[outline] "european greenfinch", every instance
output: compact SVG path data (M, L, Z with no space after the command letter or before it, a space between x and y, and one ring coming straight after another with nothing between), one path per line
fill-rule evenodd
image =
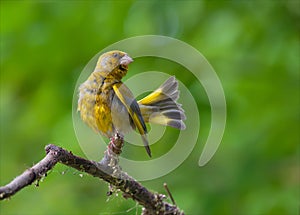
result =
M137 101L132 93L126 85L122 83L121 79L125 76L128 70L128 66L133 60L127 53L117 50L104 53L99 58L95 68L89 77L79 88L79 93L78 108L82 119L85 123L96 131L109 138L113 137L117 133L123 136L132 129L137 129L141 136L148 155L151 157L151 151L148 143L147 134L147 130L145 122L151 122L166 126L170 126L179 129L185 129L185 125L183 121L186 117L181 106L177 101L179 94L177 80L173 76L168 79L156 90L141 100Z

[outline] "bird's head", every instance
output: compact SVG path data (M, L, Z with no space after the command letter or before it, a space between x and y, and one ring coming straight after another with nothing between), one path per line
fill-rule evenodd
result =
M129 57L127 53L121 51L115 50L114 51L110 51L103 54L99 57L95 71L96 72L100 72L103 76L108 77L112 77L120 81L122 77L125 76L128 70L128 65L134 60L130 57Z

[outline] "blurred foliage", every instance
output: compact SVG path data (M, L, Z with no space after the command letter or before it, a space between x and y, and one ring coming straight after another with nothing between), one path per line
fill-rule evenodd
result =
M138 35L155 34L170 36L187 42L205 55L221 79L227 99L228 115L226 131L221 145L214 157L206 166L199 168L197 163L210 127L210 107L203 88L195 83L193 76L188 76L177 68L169 67L168 63L159 63L161 70L170 72L187 85L192 93L201 95L197 98L197 104L201 112L201 129L198 143L190 156L181 166L171 173L161 178L142 183L152 190L163 192L163 182L167 182L177 204L189 214L299 214L299 133L300 129L299 124L299 72L300 46L299 42L300 4L297 0L283 1L83 1L1 1L1 86L0 121L1 125L0 178L1 185L5 184L44 156L44 146L51 142L64 147L79 155L84 156L77 142L72 125L72 98L77 78L88 61L97 53L110 44L125 38ZM31 186L23 190L9 200L0 203L0 214L136 214L140 209L134 202L117 196L106 198L107 185L101 181L59 164L38 187ZM155 151L161 148L170 149L162 144L155 146ZM150 70L153 64L145 63L144 67Z

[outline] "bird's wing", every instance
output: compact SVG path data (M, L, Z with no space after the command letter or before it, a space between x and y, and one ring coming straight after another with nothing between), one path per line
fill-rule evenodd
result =
M151 157L151 151L148 142L146 134L147 134L147 129L143 118L138 104L133 95L127 86L121 82L113 85L113 89L118 98L126 108L129 114L138 130L142 137L144 145L149 156Z

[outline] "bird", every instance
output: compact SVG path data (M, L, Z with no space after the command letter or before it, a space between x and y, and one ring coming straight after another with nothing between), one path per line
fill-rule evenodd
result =
M177 102L179 97L178 82L174 76L170 76L163 84L150 94L138 101L135 98L133 94L127 86L122 82L122 78L127 74L129 65L134 60L125 52L117 50L113 50L102 54L98 59L95 68L86 81L81 84L79 88L78 110L81 118L85 123L95 131L106 137L111 138L116 134L124 135L130 131L137 129L142 139L147 154L151 157L152 155L147 136L147 128L145 123L149 122L184 130L186 127L183 121L187 118L181 104Z

